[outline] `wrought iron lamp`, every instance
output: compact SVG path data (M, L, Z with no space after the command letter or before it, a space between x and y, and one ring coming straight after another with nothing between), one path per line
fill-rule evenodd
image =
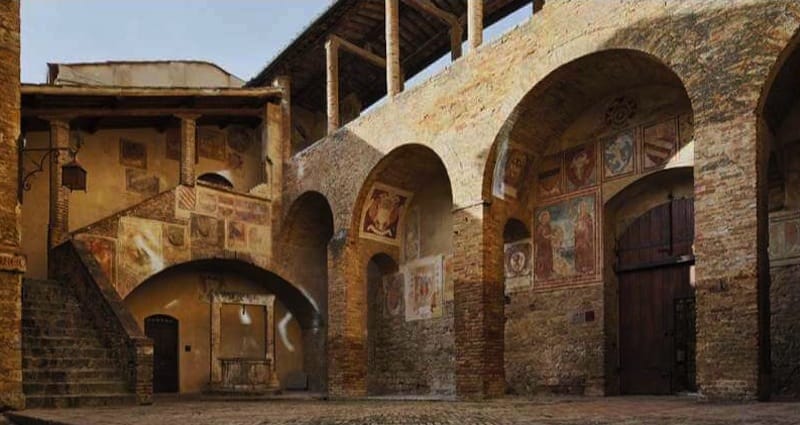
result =
M23 192L31 189L32 181L32 177L38 173L44 171L45 162L49 156L51 162L58 163L60 156L65 152L71 156L73 160L62 166L62 185L72 191L86 191L87 187L87 172L77 160L77 154L81 146L81 141L79 137L74 146L50 148L27 148L25 136L21 135L18 140L19 176L18 198L21 204L23 199ZM44 152L38 161L32 161L35 168L25 174L24 170L24 160L25 154L31 152Z

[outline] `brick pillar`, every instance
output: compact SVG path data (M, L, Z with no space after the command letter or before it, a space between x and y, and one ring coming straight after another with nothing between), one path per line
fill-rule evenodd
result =
M178 115L180 122L181 151L180 174L180 183L189 186L194 186L196 175L195 169L196 159L196 121L200 115Z
M455 304L456 390L458 398L473 399L503 396L505 386L503 356L504 340L503 280L501 275L502 224L496 219L498 215L490 211L490 207L482 203L454 211L453 220L453 263Z
M399 0L385 0L385 28L386 50L386 69L387 91L390 98L396 95L402 91L402 84L400 66L400 51L399 28Z
M21 279L25 269L24 257L20 255L20 221L18 197L18 154L17 141L20 131L20 37L19 0L5 0L0 3L0 165L0 238L0 410L6 408L23 409L25 403L22 388L21 319Z
M343 230L335 233L328 246L329 287L328 292L328 393L331 398L360 397L366 395L367 350L366 339L366 288L364 267L358 266L355 241L348 240L347 231Z
M48 245L50 250L65 240L69 231L69 189L62 186L62 168L70 159L70 153L66 150L69 148L70 130L69 122L64 119L51 119L50 124L50 146L52 158L49 162L49 212Z
M468 0L468 39L471 52L476 49L482 44L483 38L483 0Z
M329 40L325 43L326 57L326 75L327 127L328 135L334 132L340 127L339 100L339 70L338 43L334 40Z
M745 112L724 122L704 122L699 120L695 127L695 235L697 316L697 381L701 393L712 399L754 399L758 395L760 358L768 347L760 346L759 275L765 274L767 241L766 204L759 201L766 196L765 173L758 170L765 164L763 148L759 148L757 138L757 122L752 112Z

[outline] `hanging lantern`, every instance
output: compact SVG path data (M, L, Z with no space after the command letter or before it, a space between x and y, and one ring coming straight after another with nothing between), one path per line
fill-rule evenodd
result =
M80 164L75 157L72 161L62 166L62 185L72 191L82 191L86 192L87 188L87 172Z

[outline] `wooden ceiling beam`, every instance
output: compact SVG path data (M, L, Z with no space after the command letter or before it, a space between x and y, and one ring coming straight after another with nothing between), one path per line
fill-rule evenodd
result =
M75 117L149 117L172 116L178 114L197 114L205 116L241 116L246 117L253 116L257 117L263 115L263 108L167 108L145 108L111 109L103 107L91 108L72 107L54 108L28 108L22 107L22 117L68 116Z
M352 53L379 67L386 67L386 61L384 57L379 56L336 35L332 35L328 38L337 43L339 47Z
M418 10L431 15L441 20L450 26L451 48L451 55L453 60L458 59L462 54L461 44L463 35L462 25L458 16L454 15L439 8L430 0L402 0L408 5Z

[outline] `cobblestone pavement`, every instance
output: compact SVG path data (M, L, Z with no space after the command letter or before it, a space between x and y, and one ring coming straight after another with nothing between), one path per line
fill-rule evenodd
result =
M610 398L553 398L528 400L514 399L480 402L393 401L381 400L350 401L272 400L253 402L159 399L151 406L49 410L28 410L17 414L44 420L38 423L61 424L101 424L106 425L135 424L177 425L181 424L204 425L228 424L239 425L282 424L290 425L423 424L437 425L452 424L610 424L621 425L644 424L768 424L773 425L800 424L800 403L706 404L685 398L667 397L614 397Z

